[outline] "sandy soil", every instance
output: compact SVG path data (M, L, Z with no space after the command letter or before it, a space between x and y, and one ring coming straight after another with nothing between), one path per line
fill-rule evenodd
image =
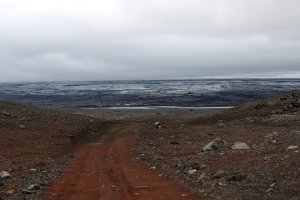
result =
M295 92L251 103L229 110L205 115L201 112L190 111L144 112L91 112L74 110L70 113L49 110L9 103L0 103L0 160L0 171L6 171L11 174L11 178L0 180L0 196L5 199L147 199L252 199L300 199L300 156L299 152L300 138L300 92ZM232 149L236 142L246 143L246 149ZM203 147L214 140L213 149L203 151Z

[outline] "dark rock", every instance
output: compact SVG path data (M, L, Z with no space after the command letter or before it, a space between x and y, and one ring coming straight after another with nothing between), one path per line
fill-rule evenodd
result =
M195 163L193 164L192 164L191 168L192 166L192 169L200 170L200 164L199 163Z
M262 108L267 106L267 105L263 103L260 103L256 105L255 104L254 109L257 110L262 109Z
M292 96L293 98L297 98L298 96L299 95L295 92L292 92Z
M241 181L246 179L246 176L242 175L235 175L226 180L229 181Z
M153 161L159 161L164 159L164 157L162 156L156 155L153 157Z
M33 194L33 192L29 190L25 189L23 189L22 192L22 194Z
M292 101L291 104L293 107L298 108L300 107L300 103L299 98L298 100Z
M7 111L3 111L2 114L4 116L9 117L10 115L11 114Z
M175 145L179 145L179 142L175 140L171 141L170 140L170 144Z
M201 164L200 166L200 170L205 169L209 166L205 164Z
M47 182L43 182L39 185L44 186L48 186L48 183Z
M208 166L205 164L194 163L191 167L193 169L199 170L206 169Z

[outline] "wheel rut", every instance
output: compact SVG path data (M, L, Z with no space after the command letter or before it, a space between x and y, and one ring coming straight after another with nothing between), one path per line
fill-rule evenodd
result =
M165 177L159 177L157 173L153 171L149 171L146 165L133 161L130 156L130 150L136 140L135 132L142 131L142 124L118 124L109 129L106 134L102 136L99 140L83 145L75 154L74 158L66 168L62 177L50 184L47 190L41 197L46 200L57 200L61 199L68 200L95 200L99 199L104 200L180 200L198 200L200 198Z

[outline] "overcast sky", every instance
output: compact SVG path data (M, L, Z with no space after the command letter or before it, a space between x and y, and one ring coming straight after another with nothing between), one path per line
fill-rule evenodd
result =
M149 79L215 77L300 77L300 0L294 0L149 0L25 0L0 0L0 82L14 81L96 80L119 79Z

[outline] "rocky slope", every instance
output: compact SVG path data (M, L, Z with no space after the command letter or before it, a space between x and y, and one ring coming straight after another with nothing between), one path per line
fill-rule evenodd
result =
M219 113L203 116L183 125L169 121L157 123L152 122L152 129L141 139L136 159L147 161L151 170L159 170L162 176L167 176L190 187L206 199L238 199L242 200L265 199L289 199L296 200L300 199L300 155L299 151L300 139L300 92L294 92L251 103Z
M27 194L39 194L42 189L46 187L49 180L53 179L59 175L62 168L70 158L70 153L78 138L82 138L83 135L91 137L96 134L101 134L102 125L102 121L96 119L68 114L61 112L38 108L30 106L26 106L14 103L0 102L0 169L0 198L19 199L24 193L24 199ZM35 195L31 195L28 199L34 199Z

